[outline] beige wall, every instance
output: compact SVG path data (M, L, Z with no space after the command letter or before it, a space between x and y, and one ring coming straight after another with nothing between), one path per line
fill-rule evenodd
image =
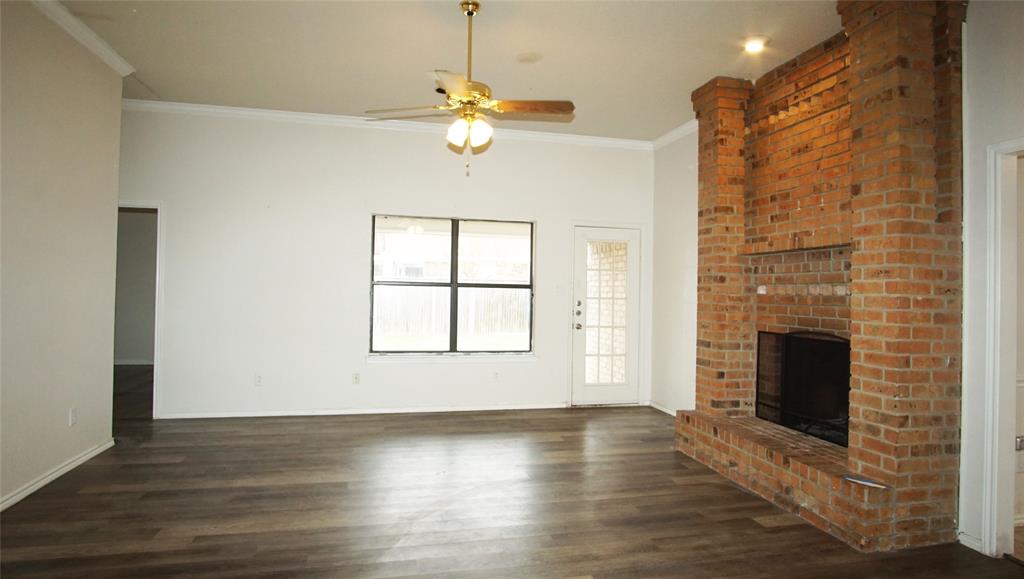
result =
M153 363L155 295L156 283L157 213L151 210L122 209L118 214L114 363L119 364L149 364Z
M697 205L697 130L655 150L654 237L654 263L652 365L651 401L663 410L672 412L682 409L693 409L695 403L696 345Z
M116 212L117 205L121 77L25 2L2 2L2 206L2 324L0 346L2 350L0 494L6 507L64 465L110 442ZM77 424L69 426L69 408L77 408Z

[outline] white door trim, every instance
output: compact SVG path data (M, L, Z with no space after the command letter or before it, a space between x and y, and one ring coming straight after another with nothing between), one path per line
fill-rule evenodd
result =
M985 231L973 231L965 218L964 253L972 243L985 243L986 251L982 274L983 289L978 297L985 301L984 321L964 316L965 336L963 347L965 382L969 379L967 368L980 368L983 375L984 415L982 487L981 492L982 522L980 542L981 552L997 557L1013 550L1014 459L1013 436L1015 419L1017 330L1017 249L1019 230L1017 215L1016 154L1024 150L1024 138L1008 141L987 147L986 166L986 200ZM968 327L976 328L980 321L983 325L979 333L985 337L985 347L978 348L967 341ZM965 259L965 302L974 298L969 273L970 262ZM971 508L964 496L961 492L960 509ZM968 393L969 385L965 383L963 392Z
M162 417L160 411L160 370L162 366L161 333L161 314L163 306L164 254L165 231L164 204L159 201L119 201L117 209L156 209L157 215L156 270L154 312L153 361L153 399L152 416L154 420Z

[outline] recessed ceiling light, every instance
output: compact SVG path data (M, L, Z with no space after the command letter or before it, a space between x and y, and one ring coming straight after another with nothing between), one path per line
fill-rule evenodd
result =
M745 41L744 46L745 53L753 54L757 54L763 51L767 43L767 38L750 38Z

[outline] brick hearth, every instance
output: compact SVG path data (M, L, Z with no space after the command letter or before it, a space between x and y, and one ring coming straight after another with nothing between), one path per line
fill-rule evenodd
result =
M779 506L796 513L821 529L838 537L862 550L875 550L878 532L892 517L893 493L890 487L876 488L846 480L848 459L846 449L799 432L753 417L724 418L683 411L677 417L677 450L695 458L737 483Z
M961 2L839 2L844 31L754 81L717 77L691 95L699 124L697 407L677 418L678 449L863 550L888 550L955 540L960 397L961 227L960 31L967 5ZM754 418L756 338L758 331L780 332L812 330L840 335L851 340L850 445L848 450ZM873 490L844 479L853 474L885 485Z

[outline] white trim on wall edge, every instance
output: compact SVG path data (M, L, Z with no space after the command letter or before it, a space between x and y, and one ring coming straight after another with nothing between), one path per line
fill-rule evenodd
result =
M83 46L123 77L129 76L135 72L135 68L122 57L105 41L57 0L30 0L33 6Z
M114 365L153 365L154 361L151 359L114 359Z
M676 412L673 411L668 408L657 403L652 400L648 402L649 406L653 408L671 416L674 418L676 416Z
M982 540L978 538L961 531L958 535L958 541L965 546L979 552L982 552Z
M656 150L675 142L686 136L696 132L698 129L698 123L697 119L693 119L669 131L652 141L653 148Z
M59 477L113 446L115 442L111 439L80 453L32 481L19 488L0 500L0 511L5 510Z
M267 120L341 127L444 135L447 129L446 124L398 120L372 121L363 117L225 106L130 99L123 99L121 108L125 111L136 111L185 114L232 118ZM649 151L654 148L650 141L498 128L493 131L496 139L542 142Z
M234 418L291 417L381 414L395 414L486 411L554 409L566 409L571 407L565 402L556 404L489 405L471 406L445 406L359 409L355 408L337 409L291 410L259 411L199 412L163 413L155 419L168 419Z
M1003 322L1001 312L1003 233L1000 220L1004 189L1000 174L1000 164L1005 157L1024 150L1024 137L987 146L985 164L985 230L976 232L968 224L973 220L969 205L965 206L963 242L966 256L971 243L985 239L986 253L981 275L985 308L982 326L986 339L984 352L975 353L966 338L962 347L964 364L981 364L983 377L983 463L981 487L981 535L977 550L989 556L997 556L1012 551L1013 533L1011 519L1008 545L1001 546L1000 524L1004 519L1000 514L999 505L1002 500L1008 500L1011 505L1014 486L1012 475L1005 481L1000 480L1000 456L1010 441L1000 439L999 431L1002 426L1000 397L1004 394L1015 396L1016 368L1003 368L1011 357L1002 355L1001 332ZM964 296L968 299L975 290L971 282L971 260L964 259ZM973 317L964 316L963 326L979 324ZM970 183L965 164L964 183ZM1016 351L1017 343L1011 343L1010 350ZM1013 376L1014 384L1010 385L1008 373ZM964 502L961 497L959 509L963 508ZM1017 219L1015 211L1010 219Z

